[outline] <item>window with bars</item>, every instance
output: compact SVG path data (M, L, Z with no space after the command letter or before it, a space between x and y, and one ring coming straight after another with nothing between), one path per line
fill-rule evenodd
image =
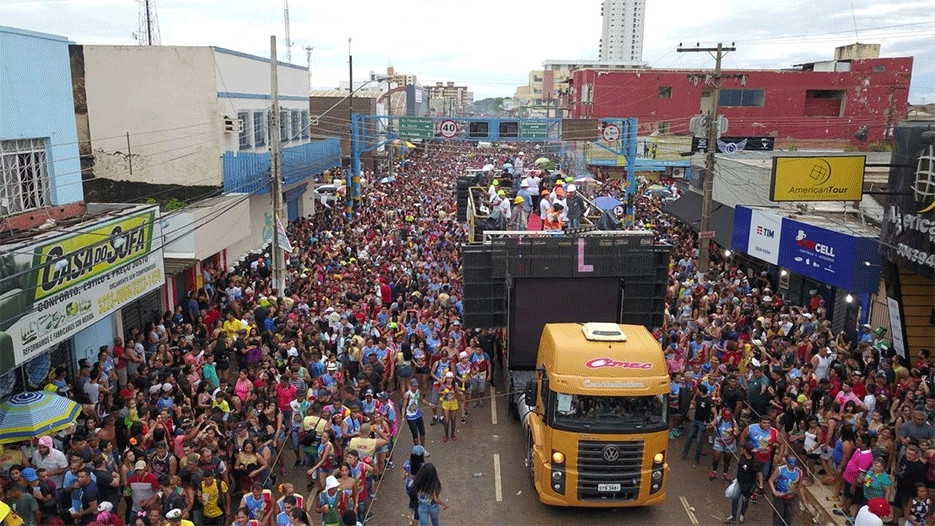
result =
M281 142L284 143L289 142L291 137L289 133L290 131L289 121L290 113L288 110L280 110L280 122L279 122Z
M241 122L241 129L239 133L239 150L248 149L251 147L250 116L250 112L238 112L238 118Z
M253 123L254 147L261 147L266 145L267 131L267 127L266 112L262 111L257 111L253 113Z
M33 139L9 140L0 141L0 215L5 215L50 206L48 169L47 162L47 139Z
M298 110L293 110L291 113L291 133L290 140L299 140L301 135L301 112Z

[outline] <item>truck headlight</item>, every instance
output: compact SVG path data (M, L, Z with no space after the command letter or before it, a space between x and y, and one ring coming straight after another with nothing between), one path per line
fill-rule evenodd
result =
M565 459L564 454L558 451L554 451L552 455L552 461L557 464L561 464L564 463Z
M655 464L659 464L663 463L665 457L664 453L661 452L656 454L653 458L653 463Z
M656 470L652 472L652 479L655 481L659 481L662 477L662 471Z

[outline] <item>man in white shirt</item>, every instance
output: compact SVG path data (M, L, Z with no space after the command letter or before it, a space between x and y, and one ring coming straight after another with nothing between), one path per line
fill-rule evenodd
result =
M873 498L868 501L868 503L860 508L853 522L854 526L884 526L883 518L889 516L891 512L890 506L885 498Z
M61 451L54 449L52 438L48 436L44 436L39 438L37 450L33 454L31 458L32 466L36 468L43 468L47 470L47 475L55 484L57 488L61 488L63 484L64 474L69 465L65 454Z

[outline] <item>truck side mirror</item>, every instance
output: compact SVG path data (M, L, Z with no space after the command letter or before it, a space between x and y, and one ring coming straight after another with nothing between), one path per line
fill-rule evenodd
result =
M534 408L536 405L536 380L529 380L526 385L524 391L524 401L527 406Z

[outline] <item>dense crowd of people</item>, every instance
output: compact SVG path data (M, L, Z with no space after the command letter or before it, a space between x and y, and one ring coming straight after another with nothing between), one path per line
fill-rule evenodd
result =
M455 216L455 177L468 168L490 163L498 168L484 180L493 217L505 228L559 230L580 227L586 204L578 192L624 198L620 181L587 181L582 188L545 168L538 169L513 150L480 150L451 142L412 153L401 163L395 183L367 185L360 210L349 223L339 205L293 222L287 230L295 250L286 257L286 290L274 289L268 253L228 270L205 265L203 283L175 309L101 346L97 361L83 360L73 382L57 370L51 388L78 401L82 409L75 428L0 452L4 497L26 524L76 524L102 526L223 525L332 526L366 521L375 485L394 464L396 433L411 432L414 446L401 468L406 481L410 523L437 525L445 501L440 479L425 447L426 426L441 425L444 443L456 441L473 408L483 405L496 366L503 361L498 329L462 327L460 251L466 232ZM935 478L935 368L929 367L927 351L911 370L894 355L883 330L866 328L857 343L832 332L828 309L817 293L803 306L785 303L766 271L753 271L734 259L716 255L706 276L697 271L697 238L662 211L660 196L642 195L649 182L641 181L635 204L636 227L648 229L673 247L666 326L656 329L671 376L671 439L687 433L682 456L698 464L710 445L711 479L737 480L729 519L743 522L748 504L771 492L775 524L790 524L805 483L831 485L844 515L881 511L878 498L893 504L885 519L904 517L913 525L932 524ZM289 469L306 473L306 489L284 482Z

